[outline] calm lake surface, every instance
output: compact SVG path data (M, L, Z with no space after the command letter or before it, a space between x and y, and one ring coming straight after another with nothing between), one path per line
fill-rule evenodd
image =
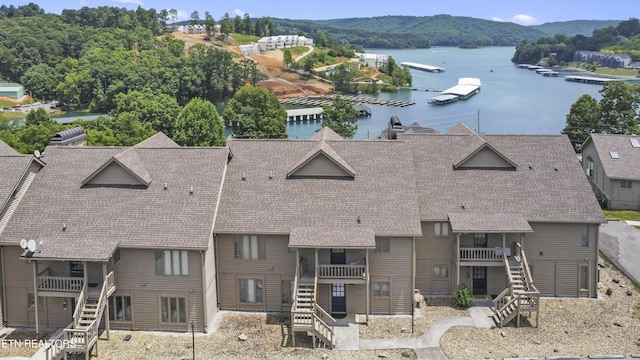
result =
M446 68L444 73L431 73L412 69L413 88L418 90L402 90L395 93L382 93L376 96L381 98L416 102L404 108L378 105L365 105L371 108L373 115L367 118L359 118L356 139L376 138L386 126L391 116L396 115L405 126L416 122L423 126L431 127L441 132L445 132L457 123L462 122L475 130L479 119L481 132L492 134L559 134L564 127L566 118L572 104L583 94L589 94L599 100L602 86L569 82L563 79L567 75L575 75L579 73L553 69L560 73L559 77L545 77L532 71L520 68L510 60L515 51L515 47L491 47L479 49L461 49L453 47L437 47L429 49L395 50L383 49L366 49L370 53L386 54L393 57L398 64L402 62L414 62ZM426 100L441 93L426 90L443 90L455 85L460 77L472 77L481 79L482 88L480 93L468 99L445 105L429 105ZM308 138L314 134L321 122L289 123L287 130L289 137Z

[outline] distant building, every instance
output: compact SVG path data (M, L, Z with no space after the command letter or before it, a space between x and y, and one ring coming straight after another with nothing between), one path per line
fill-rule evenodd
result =
M280 35L276 36L264 37L258 40L258 45L260 52L264 52L271 51L277 49L292 47L297 46L313 46L313 40L309 38L303 36L295 35Z
M576 51L574 55L574 61L580 62L591 63L598 63L599 65L614 68L623 68L629 66L632 62L630 55L626 54L613 54L600 52L588 51Z
M245 57L246 56L256 55L260 54L260 49L258 44L256 43L253 43L249 44L239 45L239 49Z
M179 31L188 34L205 34L207 33L206 28L206 26L201 24L197 24L195 25L182 25L178 26L177 31ZM214 34L220 34L221 32L221 27L218 23L214 27Z
M356 53L356 57L358 58L359 62L365 64L371 68L377 69L381 67L387 66L389 58L389 56L383 54L361 53Z
M24 88L21 84L13 83L0 83L0 97L8 97L16 99L18 99L24 96Z

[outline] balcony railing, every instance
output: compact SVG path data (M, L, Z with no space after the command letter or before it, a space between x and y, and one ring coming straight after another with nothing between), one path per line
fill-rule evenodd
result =
M511 248L505 248L498 247L494 248L460 248L460 262L492 262L501 263L503 260L503 253L510 257L511 253Z
M72 292L76 292L78 293L82 291L84 279L83 278L75 277L51 276L50 274L50 270L47 268L39 274L37 281L39 291L53 291Z
M348 279L365 279L365 265L339 265L334 264L330 265L318 265L318 277L321 278Z

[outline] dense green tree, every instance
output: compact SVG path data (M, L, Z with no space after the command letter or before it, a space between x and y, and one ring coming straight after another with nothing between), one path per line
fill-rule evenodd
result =
M328 41L324 32L322 31L317 31L316 34L314 44L319 47L325 47L328 45Z
M588 137L590 133L594 132L598 133L602 131L602 125L600 122L600 106L595 98L588 94L581 95L576 102L571 105L570 111L566 118L566 125L562 132L568 136L576 151Z
M199 12L196 10L195 10L191 13L189 23L191 26L198 25L200 22L199 16Z
M176 99L166 94L161 94L154 93L150 88L146 88L142 91L133 90L125 93L115 95L115 109L111 110L111 115L116 117L126 113L130 114L142 124L149 123L155 131L162 132L171 138L173 134L173 125L181 109Z
M32 110L27 113L25 120L25 126L29 127L30 126L42 125L49 126L53 125L55 122L46 111L43 107L39 107Z
M205 27L207 35L207 37L212 38L215 34L215 32L216 22L212 15L207 11L205 13Z
M603 125L602 131L606 133L619 134L629 134L638 133L640 121L637 114L638 107L640 104L640 99L637 95L636 87L621 81L612 81L606 83L600 91L602 98L600 101L601 121Z
M115 124L111 127L114 131L115 137L119 145L124 146L132 146L142 141L155 134L156 132L152 127L150 123L143 123L137 119L135 114L130 112L125 112L118 115L115 119Z
M247 35L250 35L254 33L254 25L249 14L245 12L243 19L243 33Z
M179 144L185 146L224 146L225 142L224 133L224 128L219 114L215 106L210 101L194 98L182 109L175 122L173 139Z
M323 118L321 126L324 127L328 127L332 129L338 134L345 138L352 138L355 134L357 130L357 118L359 114L352 102L346 100L339 96L336 96L332 102L323 106Z
M220 19L219 23L221 27L221 33L224 39L226 39L232 31L232 23L227 12L225 15Z
M287 138L286 129L287 114L284 108L273 94L262 88L246 85L239 90L227 104L223 112L223 117L227 128L231 129L233 136L251 138Z
M291 67L292 63L293 65L293 60L291 52L287 49L285 49L283 53L283 60L285 67Z

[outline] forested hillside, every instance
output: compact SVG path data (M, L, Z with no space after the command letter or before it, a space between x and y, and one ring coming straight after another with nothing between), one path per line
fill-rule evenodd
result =
M592 36L577 35L572 37L565 35L556 35L552 37L543 37L531 42L524 42L518 45L512 61L519 63L534 63L553 53L556 55L549 57L550 65L569 62L573 60L573 56L576 50L595 51L607 51L613 53L630 54L634 61L640 61L640 23L637 19L633 18L628 20L620 22L617 26L610 26L593 31Z
M499 22L467 17L459 17L447 15L437 15L420 17L410 16L388 16L368 18L352 18L329 20L302 20L274 19L275 27L279 33L294 33L303 32L313 35L320 30L339 44L356 44L368 48L424 48L432 46L513 46L525 40L529 41L545 35L542 31L532 28L506 22Z
M573 21L557 22L553 22L530 26L530 28L538 30L546 34L546 36L553 36L558 34L572 36L578 35L591 36L593 31L611 26L616 27L622 20L571 20Z

